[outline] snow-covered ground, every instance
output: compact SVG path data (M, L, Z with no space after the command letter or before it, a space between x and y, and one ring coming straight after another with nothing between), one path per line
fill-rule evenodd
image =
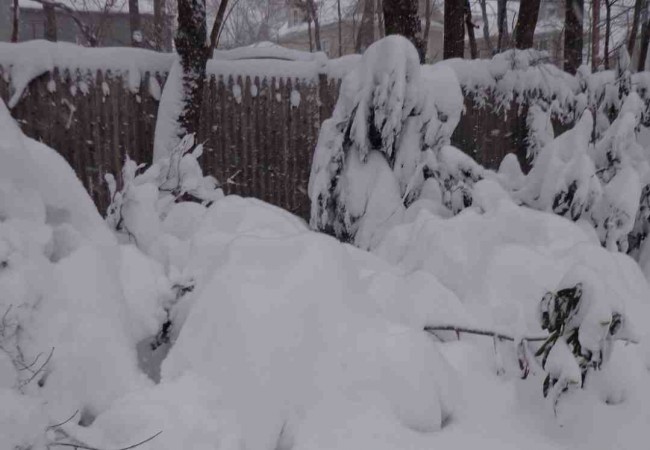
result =
M55 152L22 136L2 107L0 207L1 304L4 316L0 356L0 440L3 448L43 448L46 442L81 442L97 448L120 448L163 432L141 449L207 448L328 449L357 448L642 449L650 419L650 355L647 344L616 343L609 363L589 379L586 388L561 398L556 415L550 401L542 397L543 370L531 360L532 375L521 380L514 345L484 337L440 333L439 340L423 332L424 325L454 325L496 330L513 335L541 335L536 307L546 291L555 290L566 273L576 267L591 275L596 294L625 310L640 337L650 331L649 286L634 261L624 255L608 252L579 226L552 214L529 210L497 196L486 181L481 207L444 220L423 210L388 233L374 255L308 230L304 223L284 211L252 199L222 197L207 208L197 203L174 203L160 222L129 221L133 235L160 227L157 245L112 235L69 168ZM160 383L148 378L158 370L149 345L169 314L172 319L172 345L162 364ZM142 192L126 194L123 209L143 199L150 183L141 182ZM178 298L174 286L184 283L193 289ZM74 419L59 428L46 430L77 412ZM41 354L29 371L18 364L28 365ZM49 352L52 358L39 370Z
M357 151L368 158L351 161L364 183L354 187L360 213L368 213L366 199L378 202L377 185L389 183L389 199L400 205L399 216L363 242L369 252L310 230L304 221L262 201L224 195L198 165L202 149L189 138L145 170L127 160L120 183L108 178L114 201L104 221L70 168L54 150L23 136L0 101L0 449L41 449L69 442L100 449L124 448L152 437L141 449L266 449L271 450L362 449L645 449L650 419L650 287L638 263L622 252L606 250L593 226L520 205L508 187L524 176L506 161L500 172L489 175L446 143L460 113L459 90L448 67L428 68L419 73L414 54L402 53L403 72L394 73L389 61L377 73L359 69L344 89L359 87L364 107L354 111L359 118L378 105L365 82L398 87L373 91L402 106L385 119L386 153L417 149L418 142L400 138L401 130L424 130L423 142L437 148L426 164L440 164L449 180L462 174L471 179L471 205L453 196L440 205L424 195L403 207L404 200L420 181L410 175L420 166L401 154L397 177L366 138L360 121L353 131ZM544 367L534 354L562 312L548 307L579 284L579 306L554 340ZM502 338L436 329L446 326L500 334ZM343 137L333 133L322 148L334 151ZM355 105L341 103L334 118L351 115ZM562 158L556 143L538 157ZM570 353L576 338L584 350L584 361ZM401 83L404 79L427 84L425 92ZM555 380L547 397L543 390L545 377ZM564 141L579 142L580 127ZM402 114L406 104L418 114ZM626 156L629 147L615 146Z

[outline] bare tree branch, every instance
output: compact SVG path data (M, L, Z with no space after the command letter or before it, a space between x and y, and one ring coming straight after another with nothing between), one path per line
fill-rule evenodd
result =
M221 0L210 35L210 44L208 50L208 57L211 58L217 45L218 39L222 25L224 21L224 18L228 4L228 0Z
M12 17L12 27L11 42L18 42L19 26L19 0L13 0Z
M79 16L77 10L63 3L53 0L32 0L44 6L51 6L62 11L71 17L88 42L90 46L97 46L99 42L96 32L83 21Z

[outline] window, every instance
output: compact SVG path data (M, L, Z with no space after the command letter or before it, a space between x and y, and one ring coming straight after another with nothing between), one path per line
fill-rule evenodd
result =
M28 28L30 31L32 36L30 37L33 39L43 39L44 35L44 23L39 21L35 21L33 22L29 22L28 24Z
M302 11L300 9L296 8L292 8L290 12L290 17L289 24L290 26L294 26L304 22L304 15Z
M321 39L321 47L322 51L326 53L329 57L330 51L331 43L329 39Z

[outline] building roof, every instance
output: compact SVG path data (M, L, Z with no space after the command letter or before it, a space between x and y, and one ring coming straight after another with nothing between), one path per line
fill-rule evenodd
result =
M317 7L317 14L320 26L325 26L334 23L338 21L338 0L314 0ZM357 6L359 2L356 0L340 0L341 14L342 18L350 18L355 14L361 14L361 11L357 11ZM282 25L278 31L279 36L282 36L299 32L306 31L308 28L308 24L304 22L290 26L288 21Z

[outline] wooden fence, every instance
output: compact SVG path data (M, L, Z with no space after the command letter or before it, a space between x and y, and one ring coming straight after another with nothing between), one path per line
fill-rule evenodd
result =
M213 175L221 182L226 193L257 197L307 219L309 212L307 187L312 155L322 121L331 116L337 98L340 81L323 75L307 78L212 75L206 84L202 118L198 137L206 148L200 160L205 172ZM127 155L138 162L151 162L158 100L149 87L152 76L160 87L164 84L165 74L144 74L139 91L135 93L121 74L101 71L89 72L55 70L32 81L12 113L28 136L41 141L59 151L72 166L102 212L107 208L109 200L104 178L105 173L118 174ZM525 116L514 112L507 117L487 109L476 109L469 100L464 113L452 139L452 143L470 154L487 167L495 168L507 152L517 152L522 160L524 154ZM10 96L9 76L0 68L0 96L6 102Z

